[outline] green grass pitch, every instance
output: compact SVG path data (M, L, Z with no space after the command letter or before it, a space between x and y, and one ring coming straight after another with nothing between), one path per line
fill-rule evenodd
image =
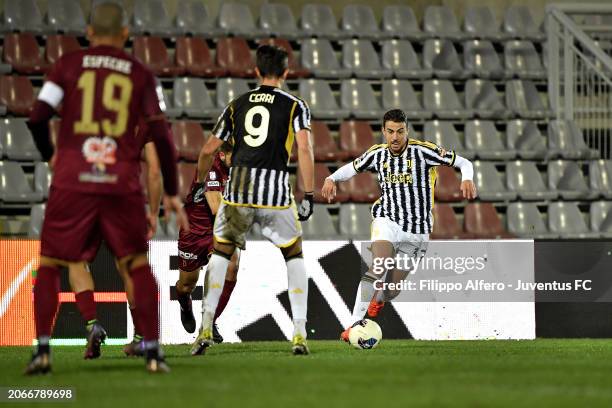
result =
M76 388L75 402L46 404L11 404L15 406L96 407L274 407L426 407L612 407L612 342L605 340L468 341L449 341L439 342L383 340L379 348L366 351L353 349L339 341L310 341L310 356L292 356L288 342L260 342L216 345L203 357L188 356L188 346L166 346L165 351L173 372L166 375L152 375L145 372L143 360L124 357L119 346L104 346L102 358L94 361L83 361L81 347L54 347L53 352L53 375L31 378L21 375L31 349L24 347L0 347L0 386L41 387L63 386ZM0 402L0 408L12 405Z

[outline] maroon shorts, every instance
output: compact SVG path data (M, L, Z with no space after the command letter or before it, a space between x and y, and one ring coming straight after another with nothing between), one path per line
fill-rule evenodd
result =
M51 187L41 234L41 255L68 261L93 261L103 238L114 255L118 258L137 253L144 253L148 252L147 227L144 196L140 193L116 195L86 193Z
M186 272L191 272L208 264L208 261L213 249L213 235L212 231L208 234L202 234L186 233L181 230L179 236L178 244L179 258L179 270Z

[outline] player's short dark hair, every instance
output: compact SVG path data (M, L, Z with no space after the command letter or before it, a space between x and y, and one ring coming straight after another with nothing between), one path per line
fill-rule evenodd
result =
M224 141L221 146L220 149L220 151L225 153L229 153L233 151L233 146L230 142L226 141Z
M106 1L95 6L91 13L90 20L90 24L93 29L95 35L102 36L116 36L120 34L124 26L124 9L121 4L114 1Z
M272 45L260 45L256 52L256 65L262 77L280 78L288 67L288 53L282 48Z
M382 121L383 128L383 130L385 126L387 121L390 121L398 123L407 123L407 117L405 113L405 112L400 109L393 109L386 112L383 117L383 123Z

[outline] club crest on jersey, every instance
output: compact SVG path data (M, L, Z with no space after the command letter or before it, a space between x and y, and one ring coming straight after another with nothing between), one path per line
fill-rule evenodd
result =
M210 171L209 174L209 179L212 180L216 180L217 178L216 172L214 171Z

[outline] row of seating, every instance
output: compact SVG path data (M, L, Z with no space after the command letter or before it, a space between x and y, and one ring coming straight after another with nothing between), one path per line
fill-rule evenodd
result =
M259 18L257 23L247 3L222 2L218 16L212 16L204 3L196 0L179 1L176 16L170 16L162 0L135 0L130 22L132 32L158 34L168 36L187 34L214 36L218 35L279 36L289 38L299 38L312 36L335 38L361 37L368 38L385 38L402 37L418 39L429 37L456 38L527 38L538 40L544 39L544 34L533 18L527 6L511 6L506 9L502 29L488 6L472 6L466 8L462 30L457 18L449 6L427 6L423 17L422 29L412 9L408 5L386 6L383 11L382 22L378 22L371 7L364 5L347 5L343 10L340 26L330 6L326 4L307 4L303 6L299 26L290 6L278 3L263 3L259 11ZM39 9L36 0L7 1L4 5L3 30L8 31L24 31L40 33L69 32L85 34L85 16L79 0L48 0L46 17ZM99 3L105 0L92 0L92 7Z

